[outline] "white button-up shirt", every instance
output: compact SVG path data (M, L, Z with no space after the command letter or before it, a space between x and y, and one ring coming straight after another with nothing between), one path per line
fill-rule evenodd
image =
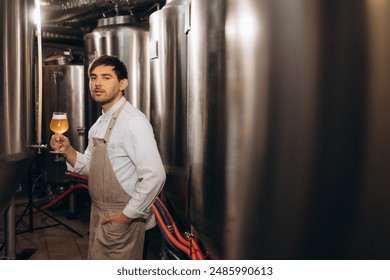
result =
M166 176L162 161L155 141L152 127L144 114L129 103L127 103L117 119L107 146L108 153L111 164L119 182L123 188L132 198L123 211L125 215L131 218L147 218L150 211L150 207L156 197L161 190L165 181ZM77 159L73 168L69 163L67 166L69 171L88 176L89 166L91 157L92 137L103 138L105 134L113 114L126 99L124 97L106 112L101 115L91 128L88 134L89 140L87 148L83 155L77 151Z

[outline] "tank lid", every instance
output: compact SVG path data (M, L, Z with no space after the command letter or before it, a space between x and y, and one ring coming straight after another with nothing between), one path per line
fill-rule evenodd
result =
M97 27L107 26L112 25L125 25L138 23L138 19L133 15L126 15L122 16L118 16L103 18L99 19L97 23Z
M70 64L72 60L72 55L70 51L66 51L62 52L56 52L54 53L44 60L44 65L61 65Z

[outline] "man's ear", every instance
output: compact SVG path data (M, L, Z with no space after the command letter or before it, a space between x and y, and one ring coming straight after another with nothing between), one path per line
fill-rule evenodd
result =
M122 79L120 82L120 90L123 91L128 85L128 79Z

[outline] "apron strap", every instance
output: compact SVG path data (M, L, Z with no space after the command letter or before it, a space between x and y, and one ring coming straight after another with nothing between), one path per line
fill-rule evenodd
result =
M125 105L126 105L127 101L124 101L121 105L114 113L112 117L108 127L105 134L104 138L106 142L108 142L110 138L112 131L113 128L120 113Z

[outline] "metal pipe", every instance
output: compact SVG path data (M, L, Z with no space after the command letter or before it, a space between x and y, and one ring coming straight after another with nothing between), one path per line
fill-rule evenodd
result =
M42 1L42 7L45 18L47 24L52 24L65 23L78 25L82 21L99 18L105 13L116 9L118 14L121 11L129 11L134 8L144 6L144 7L153 6L154 4L164 2L160 0L119 0L115 1L99 0L89 1L91 0L83 0L65 1L53 0L46 1ZM116 5L116 8L112 5Z
M11 260L16 259L16 239L15 218L15 206L14 202L15 198L14 196L10 202L9 208L6 211L5 216L4 214L6 230L5 231L5 259Z
M37 21L36 25L37 39L37 46L38 62L37 60L38 66L38 102L37 123L37 145L41 145L42 143L42 83L43 79L42 70L42 40L41 23L40 0L35 0L35 6L37 13ZM38 152L40 151L38 148Z

